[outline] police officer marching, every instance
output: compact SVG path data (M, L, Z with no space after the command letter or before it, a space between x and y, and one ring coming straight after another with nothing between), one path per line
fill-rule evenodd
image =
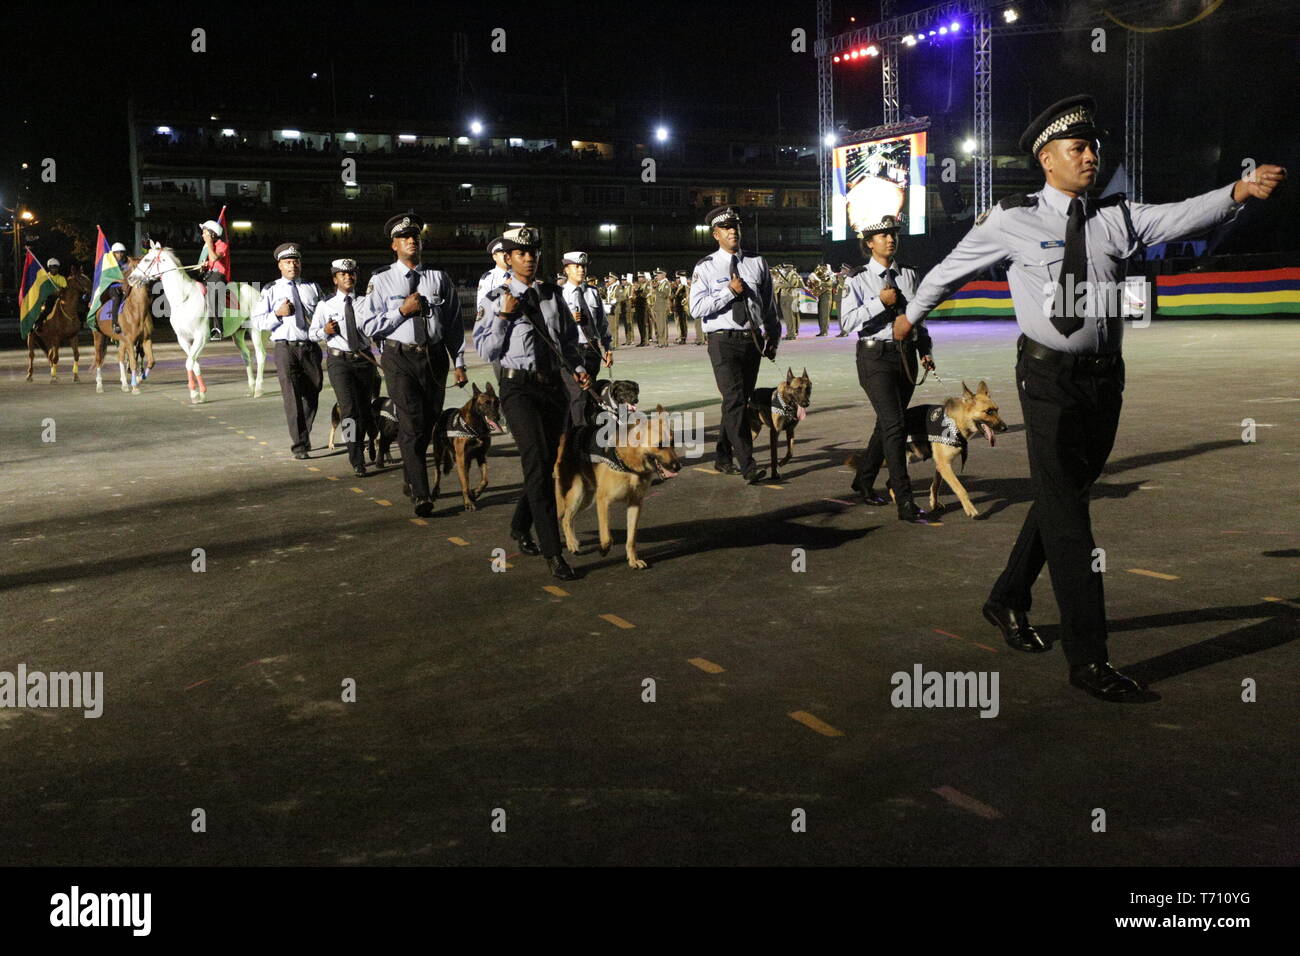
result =
M899 519L914 523L928 523L930 516L914 503L907 467L905 414L917 381L917 353L927 369L934 369L928 337L923 325L916 325L916 340L894 338L894 319L902 313L917 284L913 269L899 266L895 261L900 221L887 214L878 222L866 226L859 232L862 251L869 261L846 281L840 325L846 334L857 332L856 362L859 381L875 412L875 424L866 450L859 460L852 488L870 505L884 506L889 500L875 492L873 485L882 464L887 463Z
M767 472L753 461L748 409L762 356L774 359L780 335L769 270L762 257L744 255L740 247L740 218L734 207L716 207L704 220L719 248L695 264L690 293L690 312L701 320L708 339L708 352L722 401L720 434L715 453L715 468L726 474L740 474L751 484L763 479Z
M349 462L357 477L365 477L367 473L363 452L366 437L373 428L374 399L379 394L379 373L370 349L371 343L358 326L355 288L357 265L354 259L345 258L332 261L331 272L336 292L318 305L309 332L310 338L325 345L328 350L327 373L339 404Z
M1019 145L1041 165L1047 182L1038 193L1007 197L986 212L947 258L929 273L897 323L904 328L923 317L973 274L1004 261L1021 336L1017 345L1016 379L1024 418L1033 501L1003 572L982 611L1013 649L1040 653L1049 649L1028 621L1032 587L1046 562L1060 611L1062 640L1071 684L1102 700L1122 702L1151 698L1138 683L1109 665L1102 575L1094 569L1094 543L1089 512L1089 491L1106 463L1117 431L1125 379L1121 347L1124 319L1114 287L1122 284L1125 263L1141 247L1194 235L1234 218L1248 198L1267 199L1287 174L1279 165L1258 165L1251 181L1242 180L1185 201L1158 205L1128 203L1121 194L1099 199L1087 195L1098 175L1100 143L1093 98L1082 94L1062 100L1043 112L1023 133Z
M474 327L474 345L482 357L501 366L501 405L519 449L524 488L511 520L510 534L524 555L543 555L554 578L574 581L578 576L562 556L552 473L569 405L562 376L571 376L580 387L587 387L590 380L580 358L578 330L558 285L536 280L541 231L525 225L508 231L502 237L512 275L489 296L483 320ZM537 542L530 534L536 528Z
M444 407L447 370L451 364L458 388L467 382L464 366L464 330L460 315L458 294L446 273L421 263L423 220L412 211L392 217L383 229L397 258L393 264L375 272L357 309L361 331L381 347L381 363L390 395L398 411L398 431L405 481L403 490L412 502L416 516L427 517L434 511L429 487L426 454L434 428Z
M648 285L647 300L650 306L656 344L657 348L667 348L669 332L668 323L671 306L672 286L664 269L660 268L655 271L653 278Z
M599 375L599 367L612 368L613 361L610 334L603 300L598 291L587 284L586 277L589 261L587 253L580 251L572 251L564 254L562 261L566 281L561 287L562 294L577 330L580 363L592 375ZM568 428L584 424L588 390L581 387L573 377L562 376L569 399Z
M317 283L301 281L300 249L296 243L288 242L275 247L274 256L281 276L264 289L249 318L253 327L270 333L293 456L298 459L306 459L311 448L311 434L322 386L321 350L309 335L310 326L322 294Z
M497 237L488 244L487 250L495 264L481 276L478 282L476 304L479 311L477 316L481 319L482 311L487 294L493 289L497 288L504 282L509 271L505 264L505 253L503 249L501 237Z

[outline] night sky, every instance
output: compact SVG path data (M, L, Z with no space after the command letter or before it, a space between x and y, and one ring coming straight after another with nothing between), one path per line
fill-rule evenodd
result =
M257 4L89 7L43 4L7 18L11 40L29 32L15 68L5 70L0 200L10 206L23 176L31 183L30 201L52 200L50 188L31 177L43 156L57 157L61 189L55 199L124 222L129 214L125 106L128 90L140 105L278 109L323 118L375 113L435 121L479 115L508 122L532 96L560 96L565 77L576 122L586 99L613 105L621 122L649 128L661 120L679 137L707 125L786 133L794 143L816 141L816 80L813 56L790 51L790 30L800 25L815 35L814 2L794 0L777 4L423 4L404 14L387 5ZM1200 25L1148 35L1146 157L1147 201L1174 199L1228 181L1244 157L1300 166L1299 82L1300 4L1231 1ZM1115 132L1102 157L1108 167L1119 160L1123 145L1124 31L1114 27L1106 55L1091 53L1086 32L994 39L995 141L1009 152L1016 133L1033 115L1059 97L1086 90L1098 96L1102 122ZM972 49L967 41L905 51L901 67L904 105L936 119L930 146L936 154L970 133ZM837 69L836 119L853 129L880 122L880 70L873 64ZM1197 0L1113 3L1148 25L1177 23L1196 14ZM1020 5L1025 19L1049 17L1093 23L1095 4L1031 0ZM875 21L879 4L835 3L834 31ZM453 59L453 33L467 35L468 55L463 76ZM192 53L190 31L195 25L207 29L207 53ZM492 28L507 29L507 53L489 51ZM1286 16L1251 14L1282 7ZM1294 187L1284 201L1295 211ZM900 11L926 4L899 2Z

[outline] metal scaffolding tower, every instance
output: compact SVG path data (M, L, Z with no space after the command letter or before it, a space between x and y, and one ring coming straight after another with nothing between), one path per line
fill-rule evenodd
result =
M974 12L974 137L976 146L973 158L975 187L974 192L976 216L982 215L992 204L992 47L991 12L986 4L980 3Z
M896 123L900 121L899 100L899 37L887 37L883 48L881 64L882 74L882 97L883 101L882 124L887 125ZM890 20L894 14L894 0L881 0L881 20Z
M1141 202L1143 198L1143 159L1144 73L1144 35L1136 31L1128 31L1126 44L1125 149L1124 153L1127 176L1127 195L1132 201Z
M820 235L824 238L830 227L830 203L831 175L827 140L834 134L832 57L826 48L829 39L827 35L830 21L830 0L817 0L816 17L816 41L814 49L817 61L818 77L818 147L820 228Z

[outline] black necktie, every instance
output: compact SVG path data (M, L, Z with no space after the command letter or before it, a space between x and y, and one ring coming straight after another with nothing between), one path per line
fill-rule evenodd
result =
M545 374L553 373L557 369L558 363L553 350L558 348L549 333L544 316L541 313L539 295L536 288L529 287L521 298L521 305L533 331L533 357L536 371Z
M344 304L345 326L345 336L349 350L355 352L360 352L358 333L352 299L350 295L346 295Z
M426 345L428 341L428 334L427 323L423 308L412 316L414 340L415 345ZM409 281L409 287L408 294L414 294L418 292L419 280L419 273L415 270L408 270L407 277Z
M297 280L290 280L295 321L298 328L305 332L307 328L306 317L298 290L298 285Z
M1067 337L1084 325L1084 317L1075 313L1079 311L1076 306L1078 285L1087 280L1087 264L1084 209L1081 200L1077 197L1072 199L1069 206L1065 240L1065 251L1058 283L1059 290L1057 300L1061 307L1053 310L1052 323L1062 335Z
M749 317L743 293L732 301L732 318L735 323L742 328L746 327L749 323ZM739 260L737 255L731 256L730 275L734 278L739 276L738 264Z
M585 295L583 289L577 289L577 298L581 319L580 325L588 343L594 346L598 345L595 333L595 324L585 299Z

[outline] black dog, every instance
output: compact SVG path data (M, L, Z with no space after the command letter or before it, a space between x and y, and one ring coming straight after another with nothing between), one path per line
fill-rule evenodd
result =
M619 407L624 405L634 412L639 401L639 384L631 380L601 380L593 383L588 394L592 400L587 403L586 423L593 426L598 424L598 417L603 411L617 415Z

